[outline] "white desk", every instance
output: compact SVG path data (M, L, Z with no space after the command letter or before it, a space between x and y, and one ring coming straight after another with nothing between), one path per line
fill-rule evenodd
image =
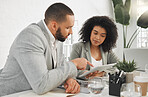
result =
M67 94L66 95L65 90L57 88L56 89L43 95L38 95L36 94L31 90L26 91L22 92L9 95L5 96L2 97L67 97L69 95L74 95L72 94ZM84 97L89 97L89 94L86 94L80 93L78 94L77 94L73 97L81 97L86 96Z
M26 91L13 94L5 96L2 97L67 97L69 95L74 95L72 94L66 94L64 89L61 89L58 88L54 89L54 90L47 93L43 95L38 95L36 94L31 90ZM108 95L108 88L107 87L103 89L105 90L102 92L102 97L114 97L116 96L112 96ZM71 97L90 97L90 94L80 93L79 93L74 96ZM142 96L144 97L148 97L148 96Z

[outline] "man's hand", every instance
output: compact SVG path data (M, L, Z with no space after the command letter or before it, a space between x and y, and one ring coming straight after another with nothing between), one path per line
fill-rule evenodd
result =
M84 58L77 58L73 60L70 60L76 65L77 69L81 70L85 70L87 65L87 64L93 67L93 65L88 61Z
M80 92L80 86L77 82L77 81L71 78L70 78L67 80L66 81L64 85L65 90L66 88L66 93L70 93L75 94Z

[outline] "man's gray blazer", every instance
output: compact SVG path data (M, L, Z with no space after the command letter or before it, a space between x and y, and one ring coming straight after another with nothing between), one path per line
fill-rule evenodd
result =
M57 50L57 56L58 54L57 60L58 58L57 64L57 68L53 69L52 64L51 47L49 35L42 21L41 21L37 24L32 24L30 25L21 32L17 37L13 43L10 49L8 58L4 67L1 73L0 74L0 96L1 96L22 91L31 89L38 94L42 94L47 92L57 87L63 83L67 78L75 77L77 74L77 69L76 67L71 61L67 62L64 61L63 50L63 45L60 41Z

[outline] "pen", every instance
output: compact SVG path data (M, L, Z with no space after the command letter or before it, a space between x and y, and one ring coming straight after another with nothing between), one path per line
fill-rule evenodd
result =
M116 82L116 85L119 81L119 78L122 76L123 72L124 71L121 71L118 78Z

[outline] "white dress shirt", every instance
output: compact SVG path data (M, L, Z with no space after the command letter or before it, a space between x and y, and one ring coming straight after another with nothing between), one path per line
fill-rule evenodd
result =
M52 56L54 64L54 68L56 68L57 64L57 50L58 40L55 39L55 38L50 31L44 21L45 20L42 20L45 27L49 34L50 38L51 42L50 40L52 47L51 45L52 50L51 48L52 52L51 50L52 53Z

